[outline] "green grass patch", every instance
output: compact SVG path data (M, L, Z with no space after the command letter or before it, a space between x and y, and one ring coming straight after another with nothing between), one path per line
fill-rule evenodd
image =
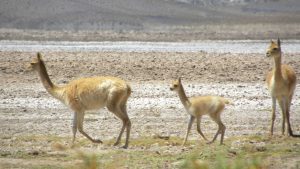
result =
M62 163L61 168L114 168L188 168L211 169L215 168L226 169L263 169L268 167L272 162L272 158L276 162L277 158L286 159L300 157L299 138L275 136L271 138L267 136L244 136L232 137L225 139L225 145L219 145L218 141L212 144L208 145L202 140L189 140L186 146L181 146L183 139L176 137L168 137L164 138L154 137L141 137L130 140L129 149L124 149L113 147L114 139L104 141L104 148L99 148L97 143L91 146L91 142L85 138L77 139L75 149L68 145L60 149L60 153L50 153L58 151L51 147L51 143L63 142L70 138L59 137L55 136L25 136L17 138L18 142L35 142L35 146L43 142L49 143L48 150L43 150L37 154L28 153L27 151L18 151L14 154L4 157L7 158L16 158L30 160L40 159L45 161L49 160L49 164L45 164L42 168L57 168L57 161ZM37 165L30 168L38 168L41 167ZM50 164L54 159L56 163ZM120 146L124 144L120 142Z

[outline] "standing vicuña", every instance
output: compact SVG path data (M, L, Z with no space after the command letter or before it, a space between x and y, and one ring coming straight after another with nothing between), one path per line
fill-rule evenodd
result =
M201 130L200 126L202 115L209 115L213 121L215 121L218 125L218 130L213 139L209 142L207 143L211 143L215 141L219 133L220 135L221 133L221 139L220 144L223 144L223 142L226 126L222 123L221 118L221 114L225 107L225 104L229 104L229 101L224 98L217 96L201 96L188 98L185 93L184 89L181 82L181 78L178 78L180 79L174 81L171 85L170 90L172 91L176 91L178 94L180 99L186 110L190 115L190 119L188 125L186 135L184 140L183 145L186 143L190 130L195 119L196 117L197 126L197 130L200 135L206 140L207 140Z
M129 119L127 114L126 107L127 100L131 93L131 88L126 82L121 79L114 77L97 77L83 78L76 80L70 82L64 86L58 86L52 83L48 75L44 62L41 58L41 54L37 52L37 57L31 63L31 68L38 72L42 82L48 93L68 106L74 111L73 128L73 144L76 136L77 129L85 136L90 140L95 143L101 143L103 141L91 138L88 134L84 132L83 127L84 117L85 111L99 109L106 106L108 109L110 111L123 121L123 125L119 135L114 145L118 145L126 126L126 144L122 147L126 148L128 147L131 125L130 119Z
M273 57L275 62L273 70L269 72L266 79L267 85L271 95L272 99L272 117L270 134L273 135L273 130L275 118L276 104L276 98L278 102L282 111L282 133L284 136L285 130L285 121L287 121L287 126L289 135L293 136L293 134L290 123L290 107L295 88L296 84L296 75L293 69L293 68L288 65L281 65L281 58L282 54L281 50L280 39L278 39L276 43L272 41L268 49L267 48L266 56L269 57Z

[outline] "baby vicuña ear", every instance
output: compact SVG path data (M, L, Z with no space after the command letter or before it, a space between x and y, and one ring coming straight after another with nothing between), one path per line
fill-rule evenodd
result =
M277 44L280 49L281 46L281 42L279 38L277 40Z
M37 55L38 60L41 60L42 58L42 56L40 52L38 52Z

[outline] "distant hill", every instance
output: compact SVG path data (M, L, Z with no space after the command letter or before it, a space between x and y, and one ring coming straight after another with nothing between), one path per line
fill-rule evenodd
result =
M300 22L300 0L0 0L0 28L28 29L49 30L69 30L73 31L84 30L114 30L118 31L125 30L151 30L161 28L176 26L195 26L204 24L229 23L240 23L269 22L273 23L280 22Z
M97 41L102 40L130 40L153 41L180 41L204 39L258 39L279 37L294 39L300 39L300 0L0 0L0 40L18 39L19 40L73 40L88 41L93 40Z

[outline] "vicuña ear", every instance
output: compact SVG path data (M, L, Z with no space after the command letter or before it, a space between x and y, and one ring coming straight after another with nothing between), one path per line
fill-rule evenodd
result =
M279 37L277 40L277 44L279 48L281 47L281 43Z
M41 60L42 58L42 56L40 52L38 52L37 55L38 60Z
M179 77L178 80L181 84L181 77Z

